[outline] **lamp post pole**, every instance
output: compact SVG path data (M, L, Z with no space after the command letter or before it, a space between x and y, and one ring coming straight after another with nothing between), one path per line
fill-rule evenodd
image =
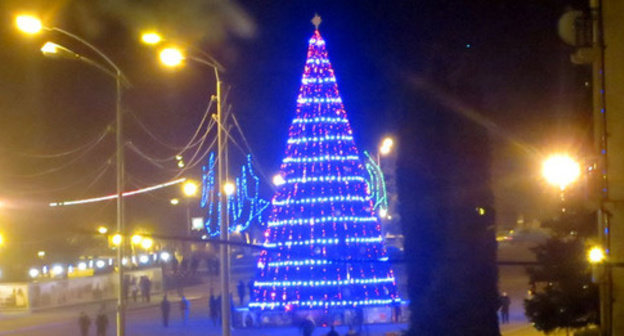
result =
M121 72L117 69L116 76L116 173L117 195L117 211L116 215L117 227L117 232L125 237L124 219L123 212L124 166L123 126L122 121L121 96L122 92L121 81ZM123 258L124 254L124 240L117 249L118 277L119 283L117 297L117 312L116 316L117 332L118 336L125 336L125 308Z
M220 223L221 238L222 242L220 246L220 272L221 294L222 336L230 336L230 311L229 288L229 245L227 244L228 238L228 221L227 196L224 191L224 162L225 156L223 152L224 139L221 124L223 116L222 113L222 104L221 97L222 83L219 77L216 67L215 72L217 79L217 91L216 89L217 111L216 119L217 125L217 144L218 148L217 159L218 164L217 175L217 179L219 182L219 187L221 214L219 217Z

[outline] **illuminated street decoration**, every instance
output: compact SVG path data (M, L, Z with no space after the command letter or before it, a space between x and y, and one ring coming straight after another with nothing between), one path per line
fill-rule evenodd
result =
M382 244L381 226L375 208L387 204L383 176L379 167L370 162L370 155L360 156L354 138L337 86L335 74L330 63L321 34L316 30L310 41L300 89L297 99L296 115L289 129L285 155L274 183L276 191L271 202L271 208L264 236L263 249L257 263L257 273L250 308L281 311L299 309L388 305L400 301L396 288L396 280Z
M365 166L369 176L368 181L368 185L371 195L371 196L374 201L374 208L381 212L387 211L388 207L388 200L384 175L381 168L378 164L367 151L363 151L366 157Z
M254 223L260 225L262 222L262 214L267 209L270 204L267 200L260 198L260 181L253 168L251 155L248 154L246 164L242 166L240 176L235 179L235 190L233 194L228 197L228 208L230 223L229 232L240 232L246 230ZM204 225L207 233L210 237L220 236L219 219L222 215L221 204L218 200L220 199L220 192L216 190L215 177L215 157L214 153L210 153L207 165L203 167L202 184L202 195L200 203L201 208L206 212L206 217Z
M110 195L86 199L69 201L59 202L53 202L49 203L50 208L51 207L66 206L98 202L107 200L116 199L118 195L116 194L112 194ZM152 191L171 186L184 182L187 178L181 178L175 180L160 184L152 186L131 191L124 192L122 197L126 197Z

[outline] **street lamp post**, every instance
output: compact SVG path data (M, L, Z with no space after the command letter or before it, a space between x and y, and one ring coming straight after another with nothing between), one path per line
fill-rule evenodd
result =
M33 16L21 15L16 18L17 27L22 31L28 34L37 34L44 30L57 32L69 37L87 47L101 57L113 71L107 69L100 64L63 47L62 50L71 54L58 54L62 57L66 57L70 55L77 59L97 68L115 79L115 91L116 97L115 101L116 131L116 188L117 200L116 213L117 231L122 237L124 234L123 201L124 175L124 155L122 113L121 105L122 87L122 82L128 85L128 81L118 66L105 54L97 48L85 40L76 35L57 27L47 27L43 25L39 19ZM117 335L121 336L125 335L125 319L124 317L125 305L123 294L123 270L122 263L124 252L124 247L122 243L117 248L118 278L119 283L117 295L117 314L116 318L117 330ZM45 54L51 50L41 50Z
M208 66L214 70L216 82L216 95L212 97L216 102L217 112L214 117L217 127L217 179L220 192L220 205L225 211L226 216L221 216L219 225L221 233L220 256L220 269L221 291L222 298L221 302L222 330L222 335L226 336L230 336L230 312L229 289L229 254L228 235L227 196L223 198L223 194L227 192L227 183L224 183L224 173L227 168L224 164L224 148L226 144L226 140L223 136L222 87L222 82L220 76L220 72L225 68L210 55L195 47L188 45L186 47L200 54L207 59L197 57L189 55L184 55L179 49L171 47L162 49L159 54L160 59L163 64L170 67L175 67L181 65L185 59L189 59L195 62ZM141 40L146 44L155 45L162 42L163 38L155 33L142 34Z

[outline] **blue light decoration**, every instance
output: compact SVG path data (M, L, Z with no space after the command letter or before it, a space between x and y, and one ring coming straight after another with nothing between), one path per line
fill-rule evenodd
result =
M260 181L253 168L252 159L251 155L248 155L246 162L241 168L240 176L235 179L236 192L228 198L228 213L230 221L229 232L241 232L248 229L251 225L255 223L259 225L263 222L263 212L269 207L270 203L266 200L260 197ZM206 212L204 223L207 235L211 237L216 237L220 235L219 220L222 216L222 206L219 200L221 196L215 185L215 154L211 152L209 156L207 165L203 166L202 183L202 196L200 201L200 205Z
M370 155L361 156L358 151L325 46L319 31L315 31L310 41L294 118L288 132L285 155L280 168L278 181L266 224L264 249L259 256L250 309L285 311L300 309L323 309L336 308L345 309L363 306L382 306L401 302L396 287L396 280L384 249L380 223L375 207L383 203L378 197L385 197L382 171L371 163Z

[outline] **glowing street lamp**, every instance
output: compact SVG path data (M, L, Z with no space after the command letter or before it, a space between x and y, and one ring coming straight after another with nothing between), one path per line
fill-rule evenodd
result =
M542 167L542 173L547 182L558 187L563 191L568 186L574 182L580 177L581 171L579 163L569 156L564 154L555 154L545 160Z
M146 44L151 45L156 45L160 43L163 39L162 38L158 33L154 32L146 32L148 33L143 33L141 36L141 41Z
M43 27L41 20L34 16L30 15L18 15L15 22L18 29L23 32L30 35L34 35L40 33Z
M386 155L390 153L394 144L393 138L387 137L383 139L383 140L379 150L382 155Z
M185 58L185 57L180 49L173 47L169 47L161 50L159 54L160 61L166 66L171 67L176 67L181 65Z
M108 228L104 226L99 226L97 229L97 231L98 233L103 235L107 233L108 232Z
M170 200L170 204L173 205L178 205L180 201L179 200L178 198L174 198Z
M120 246L122 242L122 236L120 234L116 234L112 237L111 241L114 246Z
M230 196L235 193L235 186L231 181L230 183L229 181L225 183L223 187L223 192L224 190L225 195Z
M197 193L199 189L199 187L196 182L190 181L188 181L183 184L183 191L185 195L185 196L190 197L195 196Z
M137 234L136 234L131 237L131 243L134 245L138 245L142 242L143 238L141 235Z
M588 261L592 264L597 264L601 263L605 261L606 257L605 251L600 247L599 246L595 246L590 249L587 254Z
M143 238L141 242L141 247L146 250L150 249L153 245L154 242L153 239L146 237L147 238Z

